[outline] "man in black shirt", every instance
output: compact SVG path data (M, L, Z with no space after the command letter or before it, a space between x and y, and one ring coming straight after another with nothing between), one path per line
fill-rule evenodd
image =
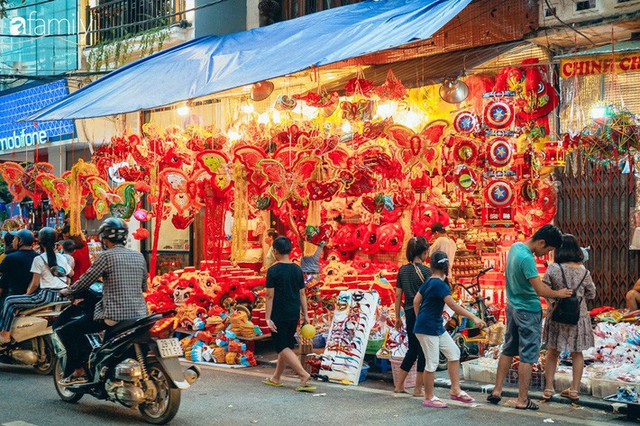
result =
M0 278L0 296L4 299L9 296L21 295L25 294L28 287L31 282L32 278L31 268L33 261L39 254L33 250L34 235L28 230L24 229L13 233L14 234L13 245L14 251L6 255L0 264L0 272L2 275Z
M308 318L304 278L301 268L288 258L292 248L291 239L280 235L273 243L273 247L277 261L267 271L266 286L267 290L266 313L266 321L272 332L272 338L278 354L276 369L273 376L262 383L272 386L282 386L281 377L287 364L293 369L300 378L301 384L296 390L301 391L308 391L315 390L315 387L306 385L311 376L304 369L293 350L295 345L295 334L300 316L301 307L304 317L304 321L309 322Z

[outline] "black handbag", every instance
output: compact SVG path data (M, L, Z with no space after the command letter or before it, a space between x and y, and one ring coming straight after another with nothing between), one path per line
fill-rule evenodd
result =
M585 271L583 278L575 289L573 289L574 293L573 296L558 300L555 308L552 313L551 318L554 322L571 325L577 325L580 317L580 309L582 298L577 298L577 291L582 286L589 271ZM564 286L569 289L564 270L560 264L559 266L562 274Z

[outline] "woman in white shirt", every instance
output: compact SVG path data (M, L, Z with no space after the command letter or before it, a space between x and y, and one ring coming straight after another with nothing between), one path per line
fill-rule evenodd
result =
M30 270L34 275L25 295L8 297L5 301L0 318L0 344L8 342L10 338L10 331L13 323L16 310L33 308L61 300L58 294L59 290L66 287L69 280L67 275L71 272L71 268L63 255L55 252L55 246L57 234L54 229L47 227L41 229L38 235L40 248L45 252L34 259Z

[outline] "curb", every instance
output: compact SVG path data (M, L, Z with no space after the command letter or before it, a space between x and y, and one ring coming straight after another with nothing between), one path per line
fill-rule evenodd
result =
M612 413L626 414L626 404L614 404L590 398L586 399L580 399L576 404L567 399L557 396L553 396L549 402L553 402L568 405L577 405L583 407L606 411ZM472 392L483 394L487 394L489 389L493 389L493 384L488 384L461 380L461 389ZM390 373L369 372L366 379L386 381L393 383L392 377ZM518 396L518 390L513 388L503 388L502 397L508 397L512 398ZM436 378L435 383L435 387L442 388L450 388L449 381L445 382L441 379ZM530 391L529 396L533 399L541 400L542 396L542 392L534 391ZM258 365L275 367L275 362L269 361L258 361Z
M615 412L622 414L626 414L626 405L618 407L608 402L596 400L591 398L587 399L581 399L576 403L574 403L565 398L554 396L549 400L552 402L570 405L576 405L588 408L601 410L612 413ZM493 384L481 384L477 382L469 382L461 381L461 388L466 391L477 392L477 393L486 394L493 388ZM504 397L518 397L518 390L513 388L503 388L502 395ZM529 395L531 399L541 400L542 396L542 392L534 391L530 391ZM435 387L446 388L450 388L448 383L439 382L436 378Z

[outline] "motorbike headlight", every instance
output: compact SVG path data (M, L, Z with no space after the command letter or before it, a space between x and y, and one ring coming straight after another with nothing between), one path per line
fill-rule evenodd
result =
M127 359L115 366L115 373L114 375L115 379L127 381L133 381L138 380L142 378L142 369L140 365L136 360L131 359Z

